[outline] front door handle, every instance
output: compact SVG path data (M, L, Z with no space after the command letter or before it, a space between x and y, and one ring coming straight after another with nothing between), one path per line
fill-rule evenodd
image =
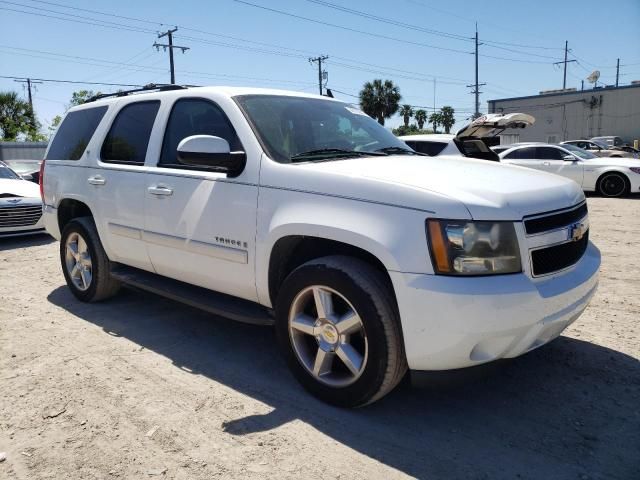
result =
M150 194L158 196L168 196L173 194L173 190L170 188L166 186L162 185L153 185L155 186L151 186L147 189Z
M106 179L100 175L96 175L89 177L87 180L89 184L94 185L105 185L106 181Z

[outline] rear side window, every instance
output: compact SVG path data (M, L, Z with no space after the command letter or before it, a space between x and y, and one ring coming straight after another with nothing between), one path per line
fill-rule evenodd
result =
M144 164L148 145L152 128L160 105L160 101L147 101L129 104L122 108L116 117L104 141L101 151L101 160L104 162L140 165Z
M232 152L242 150L242 146L233 127L224 112L216 105L210 101L196 98L179 99L174 105L169 118L166 129L159 164L160 166L184 168L186 167L177 160L177 146L185 138L195 135L211 135L226 139Z
M447 144L442 142L418 141L407 141L406 143L414 150L421 153L424 153L431 156L436 156L442 152L445 148Z
M515 150L505 155L504 159L535 159L536 157L535 147L526 147L528 148L523 148Z
M82 156L97 127L107 110L107 106L94 107L70 112L59 127L50 147L46 157L47 160L79 160Z

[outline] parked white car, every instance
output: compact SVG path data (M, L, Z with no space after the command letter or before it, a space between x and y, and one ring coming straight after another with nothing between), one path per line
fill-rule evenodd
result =
M43 232L44 226L42 222L42 202L38 185L23 179L4 163L0 161L0 237L23 235Z
M455 134L429 134L404 136L398 137L415 151L426 154L430 156L461 155L472 158L499 161L498 157L492 150L488 140L508 128L524 128L535 123L535 118L530 115L519 113L512 113L508 114L489 114L481 116L462 128Z
M497 149L502 163L518 165L557 174L573 180L581 186L584 191L595 192L607 197L620 197L630 193L640 193L640 160L627 158L605 157L598 157L590 152L570 144L523 143L506 147L502 146Z
M620 146L611 146L601 141L591 139L593 140L570 140L559 143L562 145L573 145L589 152L599 157L615 157L638 158L637 154L634 152L626 150Z
M373 402L394 388L408 370L450 370L521 355L554 339L584 311L596 289L601 254L590 242L587 207L582 190L573 182L556 175L460 157L432 158L418 155L358 108L334 99L287 91L226 87L174 88L144 93L124 92L70 109L50 143L41 177L47 230L61 242L61 265L68 287L80 301L100 301L115 294L122 283L134 285L242 322L274 325L282 351L295 376L315 396L341 406L358 406Z

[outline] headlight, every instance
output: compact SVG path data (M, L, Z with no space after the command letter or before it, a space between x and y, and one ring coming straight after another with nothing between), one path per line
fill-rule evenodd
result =
M516 273L521 271L521 264L517 238L514 227L513 222L496 222L453 220L444 220L428 219L427 224L427 234L433 265L436 273L447 275L486 275Z

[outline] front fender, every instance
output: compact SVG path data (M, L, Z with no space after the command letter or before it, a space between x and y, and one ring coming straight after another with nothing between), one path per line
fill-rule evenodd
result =
M362 249L373 255L390 271L433 273L429 258L425 230L426 213L410 209L330 196L275 189L263 189L260 194L256 249L256 284L261 304L270 305L268 280L269 274L269 260L274 246L279 239L290 236L308 236L341 242Z

